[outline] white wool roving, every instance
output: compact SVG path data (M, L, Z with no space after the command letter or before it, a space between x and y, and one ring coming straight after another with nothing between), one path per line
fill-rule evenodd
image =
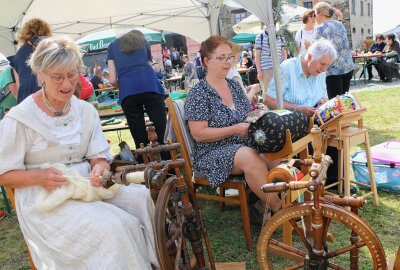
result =
M37 195L35 207L38 211L50 211L69 199L81 200L86 202L95 201L112 198L120 188L120 184L114 184L108 189L101 187L95 187L90 184L90 180L81 176L80 174L73 169L66 167L64 164L57 163L53 164L44 164L41 168L48 168L52 167L63 172L69 183L61 188L49 192L44 189Z

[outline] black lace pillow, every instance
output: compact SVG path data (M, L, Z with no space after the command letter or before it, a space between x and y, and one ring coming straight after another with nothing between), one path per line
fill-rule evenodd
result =
M286 138L286 130L289 129L291 133L292 140L293 142L303 137L308 134L309 124L309 120L307 116L298 110L290 109L271 111L263 115L255 122L250 124L249 131L249 138L250 146L261 153L272 152L279 152L284 146Z

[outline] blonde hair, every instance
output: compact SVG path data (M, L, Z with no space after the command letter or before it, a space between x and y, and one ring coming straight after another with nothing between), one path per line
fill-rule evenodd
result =
M49 37L51 38L46 38L41 41L40 42L28 61L28 65L36 72L41 71L45 71L51 69L56 72L61 69L68 67L76 67L79 73L82 73L84 65L82 60L80 47L71 39L66 37Z
M236 54L241 53L243 49L243 46L241 45L237 45L239 44L232 43L231 48L232 46L232 55L236 56Z
M49 24L43 20L38 18L34 18L26 22L22 28L20 30L18 35L19 39L18 38L19 43L25 43L35 37L52 36L52 32Z
M331 5L325 2L319 2L315 5L314 9L315 9L317 14L320 14L328 18L330 18L334 15L334 11L331 6Z

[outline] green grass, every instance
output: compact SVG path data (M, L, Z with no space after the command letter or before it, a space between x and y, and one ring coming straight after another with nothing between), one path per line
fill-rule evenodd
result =
M252 252L247 251L242 227L242 223L239 208L228 205L223 213L219 212L218 203L201 200L200 202L204 219L213 248L213 253L217 262L240 261L245 261L248 269L258 269L256 249L256 245L261 226L261 217L251 208L251 226L254 248ZM363 92L357 93L359 100L369 109L363 114L364 124L368 129L372 146L393 139L400 139L400 121L397 113L400 102L400 88ZM379 196L381 205L377 206L368 204L360 210L360 215L376 232L382 243L386 253L387 259L394 256L400 243L400 195L379 192ZM8 215L5 219L0 221L0 269L8 270L23 269L29 269L25 246L16 218L12 215ZM119 150L118 144L119 140L116 132L110 132L105 135L111 142L112 153L116 154ZM133 141L128 130L123 130L122 138L133 148ZM2 198L0 198L0 207L5 208ZM337 230L336 235L340 238L341 233ZM358 150L355 146L352 151ZM363 265L359 268L363 269Z

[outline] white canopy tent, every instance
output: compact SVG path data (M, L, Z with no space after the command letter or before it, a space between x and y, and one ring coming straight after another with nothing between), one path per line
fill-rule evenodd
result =
M286 4L282 4L283 15L281 13L281 20L280 25L286 25L289 31L294 32L302 28L304 25L301 20L302 16L307 9L303 7L296 5ZM241 33L248 33L255 34L259 33L263 31L265 27L260 19L254 15L250 15L250 16L244 19L235 25L233 27L234 32L238 34Z
M217 34L217 21L220 8L223 0L176 0L172 1L160 0L133 0L129 1L121 0L70 0L66 1L62 0L2 0L2 9L0 13L0 51L7 56L15 54L17 48L14 42L17 38L16 35L19 28L28 20L32 18L41 18L50 24L55 35L65 34L77 39L89 33L114 28L122 28L143 27L160 30L166 30L190 37L199 42L203 41L211 34Z

